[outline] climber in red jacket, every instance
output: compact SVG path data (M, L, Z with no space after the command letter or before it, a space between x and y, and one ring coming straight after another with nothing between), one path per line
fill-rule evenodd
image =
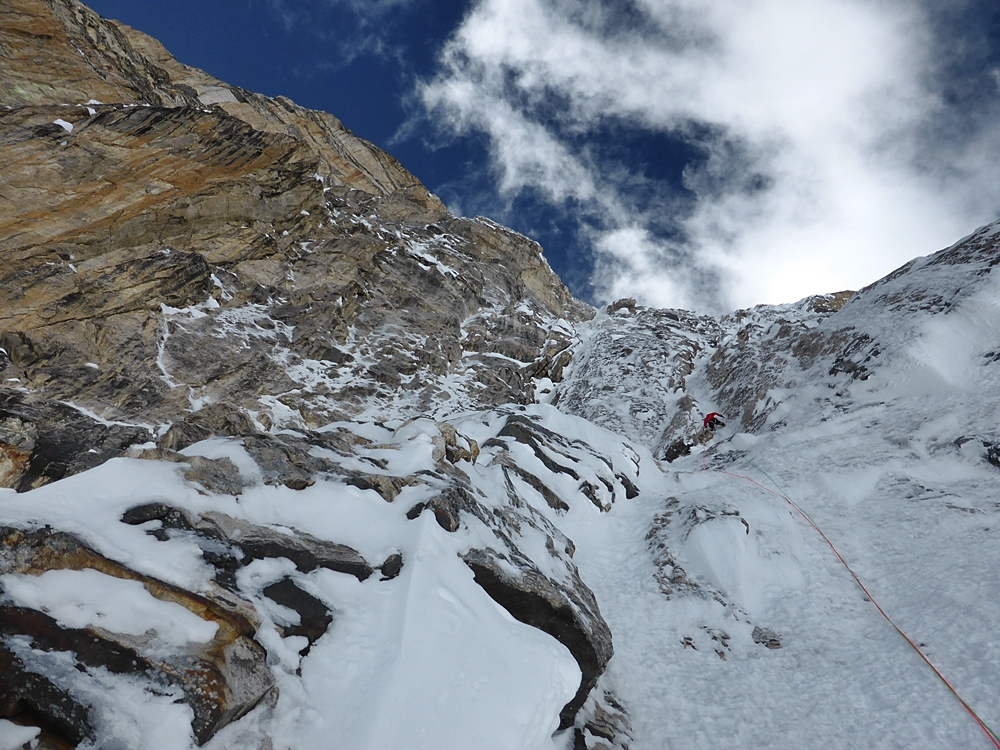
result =
M725 427L725 423L722 420L722 415L717 412L711 412L704 418L703 427L713 432L718 428Z

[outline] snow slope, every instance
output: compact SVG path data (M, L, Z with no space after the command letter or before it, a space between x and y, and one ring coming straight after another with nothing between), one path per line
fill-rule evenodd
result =
M554 525L567 518L584 527L595 524L638 473L635 453L611 433L545 406L466 414L454 421L459 433L484 445L475 464L463 459L450 472L460 471L483 509L478 516L462 507L460 528L450 529L420 505L437 497L442 426L429 419L410 421L390 429L382 424L342 423L369 437L355 456L336 457L345 464L381 458L386 475L422 476L430 483L406 485L390 503L374 491L345 484L342 477L328 475L301 491L262 483L260 470L236 439L212 438L185 449L185 455L231 460L248 484L238 497L210 492L185 476L186 464L117 458L92 470L23 494L7 491L0 495L0 523L31 529L46 525L68 532L98 552L158 581L211 595L215 571L203 555L204 543L188 533L167 531L158 519L138 524L123 519L129 509L162 502L193 517L220 514L274 530L349 545L369 561L400 554L404 565L396 578L358 577L320 567L305 573L281 556L252 560L235 573L239 595L254 605L261 620L255 637L265 648L279 688L275 706L264 705L222 730L204 746L215 750L261 746L268 737L275 748L338 746L356 748L549 748L565 746L569 732L557 731L560 711L581 685L581 670L568 648L546 632L518 621L486 593L463 558L484 549L514 577L536 574L556 587L548 595L566 593L584 621L604 626L567 550L573 545ZM161 646L211 640L215 629L182 607L153 597L140 583L85 569L0 576L4 602L46 612L64 627L92 627L133 636L147 635L142 652L155 655ZM176 691L160 692L133 677L117 677L95 668L75 670L70 654L35 648L18 635L6 643L29 668L54 680L78 699L95 707L96 747L187 748L195 744ZM334 618L325 635L311 645L303 636L281 637L279 628L299 615L268 599L264 589L286 577L328 607ZM575 480L551 470L525 444L497 435L517 418L523 423L590 438L551 444L559 466L574 466ZM537 484L567 501L555 509L529 480ZM610 450L608 455L594 453L594 445Z
M227 518L275 533L346 545L371 564L401 556L399 575L359 576L267 555L241 561L232 590L252 607L278 693L220 731L203 746L216 750L254 747L384 749L629 747L633 750L719 748L988 748L996 745L869 600L831 549L787 499L815 521L893 621L912 638L988 725L1000 727L1000 436L1000 284L996 227L988 227L947 251L916 261L858 294L839 310L816 301L744 311L716 322L662 311L619 311L578 327L574 363L550 396L555 405L511 406L432 419L339 422L314 433L285 431L273 437L311 442L310 455L327 467L293 489L271 481L249 437L210 438L182 450L189 463L123 458L26 493L0 492L0 524L28 529L52 526L142 575L209 596L218 577L203 538L160 520L124 521L129 509L160 502L193 519ZM137 639L145 655L211 640L214 630L135 583L87 569L1 575L2 603L42 611L67 627L100 628ZM71 653L38 648L23 636L7 636L4 644L28 665L94 707L97 736L80 747L194 748L190 711L176 692L97 668L75 668ZM486 589L484 570L518 583L566 615L593 653L558 630L520 621ZM313 642L287 631L300 615L269 597L268 588L288 578L332 613L326 632ZM188 473L198 456L234 467L241 490L225 494ZM709 438L695 434L700 413L725 410L730 425ZM0 748L33 739L33 730L0 721ZM572 726L558 727L581 682L590 695ZM679 439L688 449L667 462L661 451ZM398 479L391 494L373 488Z
M686 393L707 412L726 399L711 377L733 328L753 322L741 345L761 353L784 325L783 355L760 363L735 391L761 394L756 403L726 405L731 427L664 467L662 483L629 505L617 505L591 545L578 541L581 572L594 589L615 635L616 655L605 678L629 709L637 748L801 747L870 748L985 748L995 746L957 700L878 612L825 542L785 500L765 488L794 500L827 535L888 615L908 634L988 725L1000 729L1000 641L995 637L1000 610L1000 460L996 451L1000 436L1000 279L992 271L999 259L995 224L941 254L918 260L855 296L838 314L794 317L795 307L763 308L724 321L720 348L701 357L686 379ZM824 343L798 359L790 353L806 338ZM780 649L754 642L754 628L780 641ZM844 351L858 355L855 368L843 368ZM757 430L748 434L740 416Z

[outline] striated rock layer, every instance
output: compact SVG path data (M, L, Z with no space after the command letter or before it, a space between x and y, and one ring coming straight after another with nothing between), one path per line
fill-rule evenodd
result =
M457 219L391 156L352 135L335 117L234 88L175 61L157 42L131 28L103 19L73 0L18 0L3 9L0 48L5 56L0 92L0 145L6 161L0 180L0 254L0 332L4 381L88 408L107 418L163 423L206 402L225 401L246 408L262 424L319 424L391 404L419 414L452 397L449 410L531 400L531 378L551 372L570 335L566 323L589 317L591 310L573 299L545 262L538 244L485 220Z

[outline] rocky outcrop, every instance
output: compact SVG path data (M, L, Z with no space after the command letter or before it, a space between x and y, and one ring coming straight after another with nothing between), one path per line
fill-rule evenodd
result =
M546 428L538 419L516 413L509 416L494 437L482 444L494 454L490 465L502 472L509 499L504 518L471 508L490 528L504 547L471 550L463 557L486 592L519 620L551 634L570 650L583 673L578 691L561 713L561 728L570 727L613 655L612 635L599 610L598 602L573 565L574 544L549 520L525 500L517 480L541 496L550 512L556 515L570 511L573 505L590 504L601 512L609 511L614 502L636 497L634 481L639 472L638 456L624 443L618 462L581 440L572 439ZM525 544L510 532L525 523L544 533L549 560L543 565L525 555ZM553 563L566 570L564 576L544 575L542 569L551 570ZM561 484L568 479L576 485L576 492L569 495ZM512 562L517 572L512 575L510 569Z
M830 360L832 375L840 368L856 377L862 376L860 366L837 364L846 362L849 357L867 357L871 355L870 338L851 329L836 327L837 313L853 295L851 291L823 297L811 297L793 305L764 306L738 311L720 321L727 334L706 364L705 377L714 391L714 401L730 420L738 422L746 432L755 432L761 429L780 400L780 390L789 387L804 372L812 368L817 359Z
M613 653L610 631L600 616L596 600L577 575L569 587L558 586L531 565L521 561L519 577L513 578L505 571L502 563L491 550L473 550L464 559L474 574L477 583L499 604L518 620L552 635L570 650L580 667L582 674L581 683L574 698L560 712L560 730L572 726L579 710L606 667Z
M700 425L696 401L689 393L687 378L693 372L696 359L718 346L724 332L716 319L680 310L659 310L635 306L634 300L622 300L608 307L607 314L595 320L591 337L585 352L572 363L554 401L560 408L635 439L662 458L672 443L695 432Z
M627 710L612 691L597 689L590 698L581 713L586 717L581 726L575 727L573 750L628 750L633 740L633 733Z
M845 325L836 329L837 313L855 293L843 292L831 295L811 297L793 305L760 306L715 319L681 310L660 310L637 307L631 299L609 306L607 314L591 324L594 330L584 353L572 363L552 402L564 410L631 437L647 446L658 457L670 462L691 452L693 447L711 441L712 433L702 429L702 417L717 409L750 433L760 429L778 401L767 401L770 390L789 386L796 373L810 369L819 358L829 359L831 373L846 372L856 378L864 376L863 362L877 351L871 337Z
M638 465L619 466L583 441L566 438L545 427L538 418L516 412L507 414L481 449L490 458L487 466L473 468L467 457L459 453L453 467L441 449L441 471L414 479L441 487L430 500L413 506L406 515L412 520L429 510L443 530L454 533L464 528L484 531L491 544L474 546L461 556L485 592L516 619L546 632L566 646L579 665L582 676L576 695L564 706L560 716L560 729L571 727L578 712L613 655L612 635L595 598L572 561L575 544L558 529L550 514L565 514L581 504L594 506L603 513L616 501L633 495ZM577 491L568 495L561 482L571 476ZM543 546L525 544L527 536L544 538ZM529 497L536 491L544 501L543 509ZM505 496L496 497L496 486L504 487ZM461 442L462 436L456 434L447 442ZM523 460L526 449L536 461ZM455 433L443 425L442 433Z
M104 19L79 2L63 0L45 3L32 0L11 0L0 13L0 46L4 59L4 72L0 85L0 101L11 108L29 105L84 105L81 112L67 111L65 121L74 122L87 106L99 106L100 102L184 111L216 109L249 126L248 131L289 135L320 155L323 174L336 175L338 183L377 195L420 185L392 156L352 136L333 115L303 109L284 98L271 99L224 83L196 69L177 62L158 41L121 23ZM198 142L189 136L185 146Z
M4 553L0 557L0 587L17 602L18 582L25 577L58 578L76 586L117 585L126 597L121 606L129 606L136 597L153 597L164 610L181 607L188 618L205 625L199 629L209 635L185 643L166 630L135 631L125 617L126 631L118 631L115 622L76 628L33 607L17 606L9 601L0 604L0 662L6 667L0 686L0 704L6 717L28 709L70 741L96 740L95 726L109 719L101 714L115 709L105 701L93 702L93 694L102 692L100 671L132 676L148 683L150 691L177 687L193 712L192 731L201 744L221 728L249 711L275 688L274 678L266 663L264 650L253 640L255 628L242 611L223 596L206 597L142 576L91 550L70 535L45 529L31 531L0 527ZM77 668L66 671L57 665L66 660Z
M0 44L8 57L0 85L0 143L8 165L0 179L0 247L7 261L0 275L0 328L8 355L0 364L7 382L86 406L106 416L164 423L210 400L244 406L264 428L277 423L315 426L382 405L425 413L450 398L449 409L530 400L532 378L546 376L573 334L559 319L577 320L590 314L552 274L535 243L484 220L456 219L390 156L350 134L334 117L236 89L173 60L157 42L127 27L102 19L73 0L19 0L5 9Z
M133 444L147 442L153 436L147 429L137 426L100 422L72 407L20 391L0 388L0 485L13 488L22 492L86 470L122 454Z
M164 540L168 537L166 530L171 529L189 532L203 540L203 552L218 568L220 559L224 564L219 572L225 575L219 582L224 585L230 584L234 565L244 565L254 560L281 558L290 560L299 572L307 573L319 567L352 575L363 581L374 572L357 551L343 545L322 541L300 530L293 534L279 532L220 513L208 512L194 520L184 512L161 503L133 507L122 518L123 523L137 525L152 521L160 522L153 534ZM226 552L220 555L220 542Z

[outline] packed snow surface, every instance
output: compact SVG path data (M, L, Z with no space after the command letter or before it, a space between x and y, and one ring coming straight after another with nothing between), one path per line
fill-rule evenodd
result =
M882 608L917 645L989 727L1000 729L1000 641L996 637L1000 606L1000 367L1000 278L989 272L994 263L942 255L919 261L856 297L839 315L808 325L820 333L846 326L878 343L867 376L854 380L835 373L829 362L805 372L790 364L783 376L794 388L770 391L759 404L769 411L764 429L753 435L742 433L738 423L716 434L710 443L667 465L631 504L617 504L602 527L567 531L578 544L581 575L593 587L615 637L616 653L605 679L629 710L637 748L800 747L874 748L987 748L996 746L919 656L880 614L822 538L782 496L794 501L830 539ZM702 374L710 355L704 355L688 378L687 393L707 412L713 410L715 394ZM660 546L656 565L649 554L651 528ZM790 316L793 310L763 309L756 316Z
M0 719L0 750L19 750L26 745L34 741L40 732L39 728L19 726L5 719Z

